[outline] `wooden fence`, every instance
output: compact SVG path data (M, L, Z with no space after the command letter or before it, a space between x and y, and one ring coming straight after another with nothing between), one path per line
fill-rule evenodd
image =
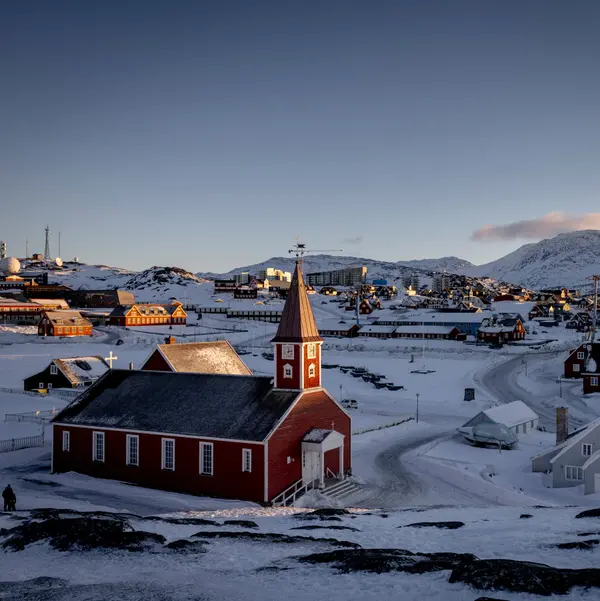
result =
M45 442L43 433L42 435L28 437L16 438L8 440L4 440L0 441L0 453L14 451L29 448L43 446Z

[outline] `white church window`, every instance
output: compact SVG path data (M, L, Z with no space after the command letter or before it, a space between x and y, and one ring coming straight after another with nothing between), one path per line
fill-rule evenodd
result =
M316 357L316 344L312 343L311 343L307 345L307 358L310 359L315 359Z
M65 453L70 451L70 432L68 431L63 431L62 436L62 449Z
M93 432L93 460L99 462L104 462L105 454L105 436L103 432Z
M126 447L127 451L126 456L126 461L127 465L135 466L139 466L139 436L135 435L127 435L126 440Z
M583 456L591 456L592 454L592 444L588 443L584 443L582 446L582 452Z
M568 480L583 480L583 468L576 466L571 466L567 465L565 468L565 478Z
M55 366L53 363L50 367L50 374L53 375L57 375L58 372L56 364Z
M579 372L580 370L580 365L578 364L573 364L573 371L575 372Z
M293 370L291 365L287 364L285 364L283 370L283 377L286 378L292 378L293 376Z
M316 370L314 364L310 364L308 371L308 377L311 378L315 377Z
M175 467L175 440L163 438L162 441L162 457L161 466L163 470L174 471Z
M577 354L577 359L580 360L584 360L585 358L585 353L581 351L580 350Z
M252 449L242 449L242 472L252 472Z
M591 386L598 386L598 377L591 377Z
M213 475L214 467L214 462L213 443L200 443L200 474L205 475Z
M290 344L286 344L282 346L282 358L285 359L294 359L294 345Z

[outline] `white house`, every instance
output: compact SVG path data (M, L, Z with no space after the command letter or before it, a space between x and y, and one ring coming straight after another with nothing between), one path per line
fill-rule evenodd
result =
M463 425L463 428L472 427L482 423L492 423L506 425L514 434L524 433L537 427L539 420L538 415L524 403L520 400L483 410Z
M585 494L600 492L600 418L591 422L584 427L574 432L563 442L546 450L532 458L532 471L551 473L552 487L556 488L577 486L583 484Z

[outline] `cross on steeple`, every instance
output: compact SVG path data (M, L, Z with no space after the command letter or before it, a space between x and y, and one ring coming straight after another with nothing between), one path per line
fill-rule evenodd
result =
M104 358L107 363L109 363L110 369L112 369L112 363L118 359L118 357L114 355L113 354L112 349L109 354L109 356Z

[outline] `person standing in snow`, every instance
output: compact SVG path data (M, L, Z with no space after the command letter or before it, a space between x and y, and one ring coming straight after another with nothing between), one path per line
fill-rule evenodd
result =
M3 491L2 495L4 502L4 511L16 511L16 496L11 486L7 485Z

